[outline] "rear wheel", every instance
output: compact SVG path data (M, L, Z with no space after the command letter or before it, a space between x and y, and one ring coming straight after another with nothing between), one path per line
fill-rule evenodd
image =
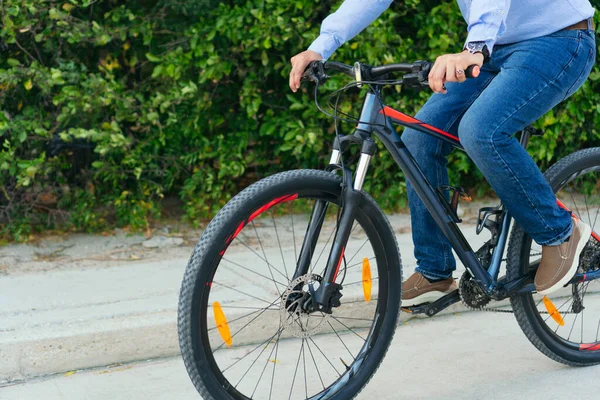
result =
M600 279L585 282L571 284L546 297L558 312L551 316L547 310L553 311L552 306L547 307L541 295L536 294L516 295L511 298L513 310L520 326L530 341L543 353L554 360L570 365L591 365L600 363ZM600 147L576 152L566 157L549 169L545 174L558 199L594 230L600 223ZM518 225L512 231L508 254L507 275L510 280L521 276L539 264L541 256L541 246L534 242ZM600 269L600 243L592 237L583 252L580 261L579 273L592 273Z
M363 195L336 281L343 285L341 303L331 314L303 311L313 291L319 287L336 229L340 209L341 177L322 171L300 170L278 174L256 183L233 198L210 223L195 248L185 273L180 294L178 322L180 345L186 368L199 393L206 399L348 399L354 397L368 381L379 365L392 339L397 320L401 295L401 265L394 234L385 215L368 195ZM312 255L308 273L293 278L313 206L317 201L326 203L324 221Z

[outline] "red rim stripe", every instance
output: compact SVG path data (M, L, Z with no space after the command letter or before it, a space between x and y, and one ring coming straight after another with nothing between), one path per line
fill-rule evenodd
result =
M580 350L593 351L600 350L600 343L588 343L584 344L580 344Z

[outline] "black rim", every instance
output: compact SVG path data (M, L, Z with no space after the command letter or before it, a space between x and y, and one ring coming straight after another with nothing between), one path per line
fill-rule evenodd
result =
M354 328L352 323L361 318L334 315L327 322L328 326L338 338L338 342L347 350L346 355L348 361L331 359L327 356L328 349L319 345L314 337L301 340L300 349L297 353L296 365L288 398L299 398L292 396L293 392L303 385L305 398L328 398L341 390L355 377L372 351L383 324L387 295L386 279L378 279L387 276L385 254L378 238L373 237L374 229L370 224L367 216L359 212L353 229L360 226L367 237L355 254L345 257L345 274L360 268L361 262L355 258L369 242L373 248L373 257L368 258L372 261L376 259L377 277L372 280L377 280L378 296L370 301L377 303L372 319L362 319L370 323L370 327ZM224 349L224 342L216 348L202 349L202 343L212 344L208 333L217 327L209 327L209 315L211 291L216 283L214 278L222 261L228 259L226 250L223 255L215 257L211 269L210 286L204 288L198 310L201 324L199 332L201 337L200 341L192 335L194 346L198 351L203 351L211 372L219 383L232 398L241 399L251 398L257 393L242 393L237 387L252 367L261 371L254 392L263 379L271 381L269 393L261 393L261 398L272 398L273 386L285 328L280 325L266 340L253 343L244 357L227 366L219 365L213 354L217 351ZM250 319L240 328L231 329L232 339L266 313L274 313L278 304L260 296L250 295L257 301L263 303L264 307L247 308L247 313L228 322L233 323L239 320ZM276 239L281 257L280 267L276 270L273 264L269 274L253 273L258 278L270 278L274 283L274 287L280 296L286 282L283 275L291 276L294 268L285 259L278 234ZM254 360L238 382L233 382L225 376L230 369L247 357ZM317 246L314 257L318 258L310 272L318 273L319 260L325 261L327 254L326 249L331 240L330 234L321 234L328 237L323 247ZM359 351L354 354L350 351L343 336L359 337L363 343ZM312 372L318 376L320 389L317 394L308 390L307 377ZM337 378L327 385L323 378L323 367L335 371ZM294 248L294 259L296 259L302 239L295 234L296 230L292 227ZM259 249L263 246L254 220L243 229L252 229L256 234ZM330 195L319 198L327 201L333 205L338 206L338 199ZM362 284L362 280L357 279L344 282L344 288ZM299 193L298 199L316 199L315 193ZM259 252L252 251L257 258L264 258L265 264L270 265L263 247L261 256ZM266 211L265 215L270 213L275 228L276 224L273 214L281 204ZM350 299L346 301L342 298L342 306L362 301ZM250 247L236 236L232 242L241 242L242 246ZM288 202L288 207L293 207L294 200ZM237 289L229 287L233 294ZM292 210L292 226L294 222Z

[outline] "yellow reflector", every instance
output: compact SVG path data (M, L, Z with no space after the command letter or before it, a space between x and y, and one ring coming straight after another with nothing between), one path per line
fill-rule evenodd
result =
M223 340L229 348L232 344L232 339L227 321L221 306L218 301L213 303L214 316L217 328Z
M549 314L554 320L556 322L561 326L564 326L564 321L560 313L550 299L546 296L543 297L543 302Z
M362 281L364 297L365 301L369 302L371 298L372 280L370 263L368 258L364 258L363 262L362 277Z

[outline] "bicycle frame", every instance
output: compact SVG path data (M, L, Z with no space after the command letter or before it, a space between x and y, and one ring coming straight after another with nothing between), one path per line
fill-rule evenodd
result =
M484 269L475 253L457 225L460 221L451 210L447 200L434 189L407 148L394 128L394 124L402 125L433 136L448 143L459 149L463 149L458 137L416 119L380 103L377 94L368 92L363 104L359 122L349 141L362 146L360 160L354 176L348 167L342 168L339 163L344 146L336 140L328 169L341 169L344 177L343 206L339 224L329 256L322 284L315 294L315 300L327 311L331 310L331 297L342 287L334 283L343 260L345 246L349 237L369 162L375 151L373 135L382 141L432 216L436 223L448 239L461 262L477 283L492 299L500 300L516 293L530 293L536 290L533 284L535 265L530 268L531 273L506 283L504 278L498 279L502 256L505 250L512 218L506 209L498 217L501 221L497 244L493 248L489 267ZM296 271L296 277L307 273L311 255L314 251L314 243L305 240L301 253L307 257L300 257ZM317 201L306 232L319 233L323 218L324 205ZM598 274L577 274L571 282L596 279ZM522 134L521 145L526 146L530 134ZM568 210L561 202L557 200L562 207Z

